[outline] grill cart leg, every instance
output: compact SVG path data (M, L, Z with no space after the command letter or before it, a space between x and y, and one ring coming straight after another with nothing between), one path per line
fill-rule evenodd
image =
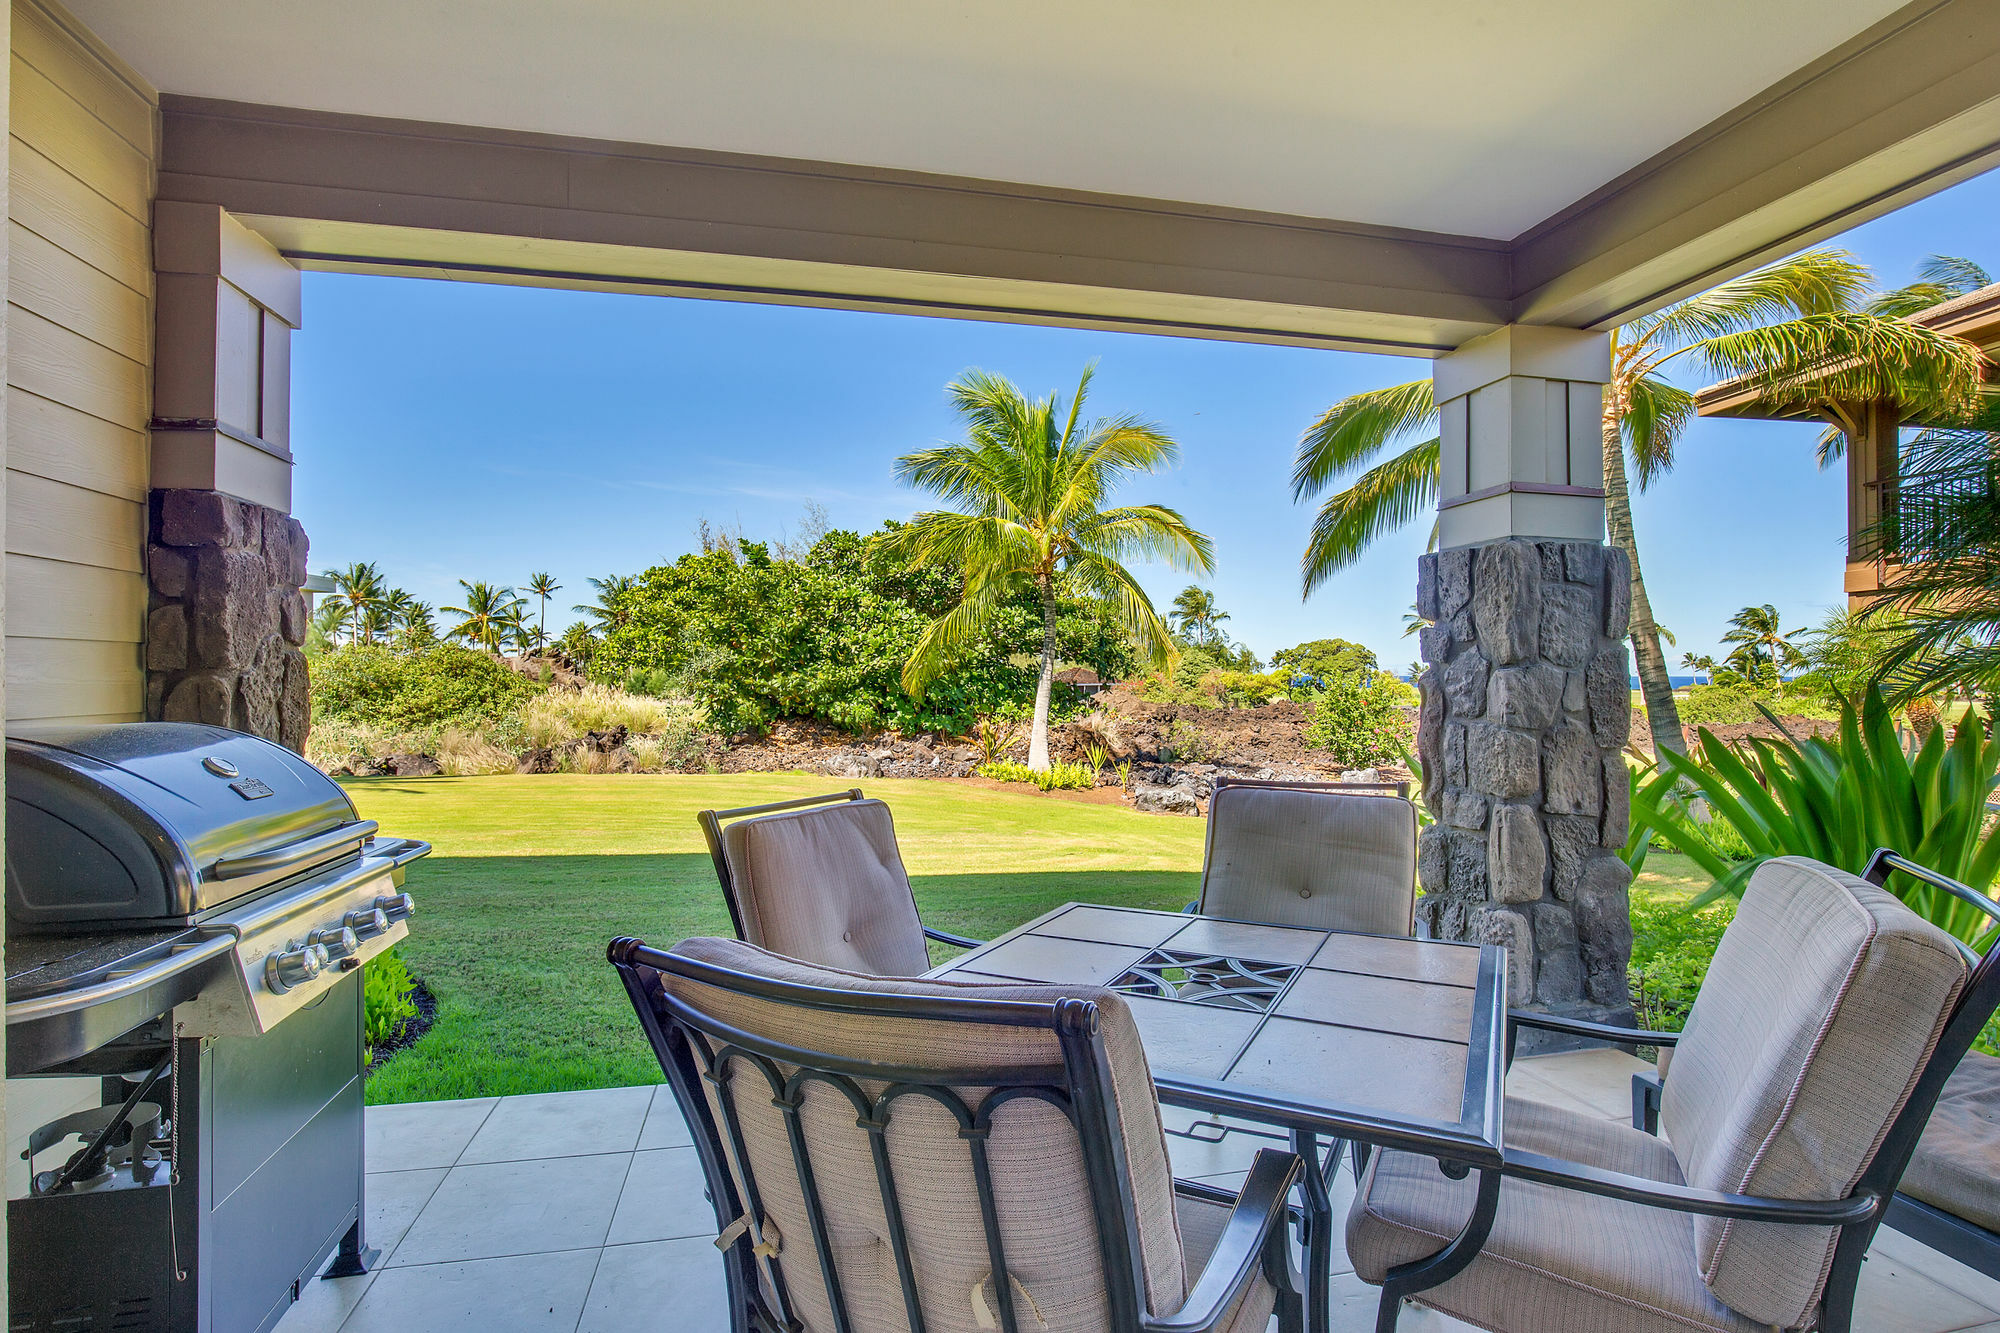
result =
M356 1276L370 1272L382 1256L379 1248L365 1245L362 1222L358 1219L342 1237L333 1260L322 1276L329 1279Z

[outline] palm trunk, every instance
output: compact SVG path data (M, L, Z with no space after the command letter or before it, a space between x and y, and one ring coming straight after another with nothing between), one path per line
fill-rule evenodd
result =
M1031 770L1041 772L1050 769L1049 740L1049 717L1057 647L1055 599L1050 588L1045 583L1040 589L1040 599L1044 625L1044 636L1040 659L1040 668L1034 707L1028 761Z
M1686 750L1670 678L1644 584L1631 511L1622 440L1615 406L1608 401L1602 429L1607 530L1612 543L1625 552L1631 569L1631 599L1629 629L1650 730L1656 751L1664 749L1684 754Z

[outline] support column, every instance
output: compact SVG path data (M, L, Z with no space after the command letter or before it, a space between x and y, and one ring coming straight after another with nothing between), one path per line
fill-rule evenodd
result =
M310 722L304 644L307 626L305 533L290 513L292 461L289 446L289 336L301 319L300 273L271 246L214 205L161 202L155 206L156 354L148 572L151 593L146 635L149 718L227 725L302 749Z
M1629 786L1621 752L1629 732L1629 566L1622 552L1604 544L1601 423L1603 386L1610 377L1606 335L1514 325L1438 360L1433 377L1442 422L1439 550L1419 561L1418 612L1433 624L1423 632L1419 742L1427 804L1437 819L1420 842L1421 917L1438 938L1499 942L1509 949L1511 1003L1569 1015L1629 1022L1629 873L1617 854L1627 837Z

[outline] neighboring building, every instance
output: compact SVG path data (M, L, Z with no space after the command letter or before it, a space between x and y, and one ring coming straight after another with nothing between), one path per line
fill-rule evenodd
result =
M1069 685L1085 697L1090 697L1109 687L1107 683L1102 680L1094 670L1086 666L1071 666L1058 671L1053 678L1058 682Z
M1777 409L1758 403L1756 392L1741 380L1730 380L1704 389L1696 395L1697 411L1705 416L1778 420L1821 420L1842 430L1847 437L1846 453L1848 530L1845 586L1851 608L1865 605L1894 581L1901 562L1896 552L1879 550L1867 534L1895 503L1904 428L1929 424L1908 415L1896 401L1832 402ZM2000 284L1994 284L1911 316L1913 322L1973 343L1986 354L1987 393L2000 393Z

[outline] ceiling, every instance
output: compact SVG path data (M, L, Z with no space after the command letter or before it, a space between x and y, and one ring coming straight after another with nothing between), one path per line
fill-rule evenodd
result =
M1082 0L1020 0L982 4L928 0L734 0L700 5L639 0L149 0L68 0L72 12L161 91L270 105L942 173L1509 240L1739 105L1902 6L1899 0L1507 0Z

